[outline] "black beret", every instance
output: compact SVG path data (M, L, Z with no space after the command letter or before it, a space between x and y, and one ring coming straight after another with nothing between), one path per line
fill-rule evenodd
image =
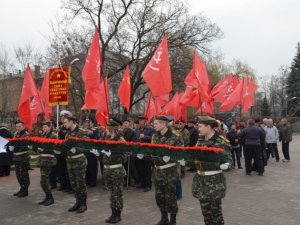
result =
M170 122L173 120L173 117L169 116L161 115L160 116L156 116L155 118L156 120L160 120Z

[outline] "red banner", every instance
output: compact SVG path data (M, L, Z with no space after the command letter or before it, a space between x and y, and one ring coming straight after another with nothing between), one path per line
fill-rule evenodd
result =
M49 104L50 106L54 106L58 104L61 105L67 105L68 103L68 87L70 72L71 71L70 67L66 67L62 68L50 68L49 71Z

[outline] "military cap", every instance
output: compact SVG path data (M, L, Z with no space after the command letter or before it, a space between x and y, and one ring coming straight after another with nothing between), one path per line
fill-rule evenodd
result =
M147 120L147 116L141 115L137 117L139 118L137 119L142 120Z
M53 124L49 121L43 121L42 123L41 121L41 126L43 126L45 125L49 127Z
M73 116L71 112L67 110L63 110L60 112L60 116L64 116L65 115L69 116Z
M215 118L208 116L198 116L197 118L197 122L199 123L206 124L217 125L217 120Z
M160 120L170 122L173 120L173 117L169 116L161 115L160 116L156 116L155 118L156 120Z
M107 124L107 126L116 127L122 125L122 123L116 118L112 118L114 117L110 118Z

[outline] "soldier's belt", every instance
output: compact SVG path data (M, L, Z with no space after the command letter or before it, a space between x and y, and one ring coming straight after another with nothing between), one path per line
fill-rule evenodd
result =
M222 173L222 170L210 171L199 171L198 169L197 173L201 176L208 176L217 174Z
M79 158L84 156L84 154L83 153L76 155L72 156L68 156L68 159L74 159Z
M171 163L169 164L168 164L160 166L155 166L155 168L160 170L163 169L169 168L174 166L177 164L175 163Z
M116 164L114 165L104 165L104 168L108 169L112 169L122 167L122 164Z
M50 154L40 154L41 157L50 157L54 158L54 155Z
M12 153L17 156L19 155L22 155L28 153L28 151L23 151L25 152L20 152Z

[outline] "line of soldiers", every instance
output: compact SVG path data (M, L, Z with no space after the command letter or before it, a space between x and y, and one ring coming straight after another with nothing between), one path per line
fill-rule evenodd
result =
M45 194L45 199L38 204L48 206L55 202L51 192L51 187L56 187L56 175L61 185L60 190L71 188L76 200L74 204L68 211L81 213L87 210L87 196L86 183L92 186L96 184L98 164L97 159L101 162L102 172L104 183L111 194L111 214L104 222L113 224L121 221L121 214L123 207L122 192L124 181L132 180L146 191L151 190L153 177L156 203L161 212L161 218L157 225L176 225L176 217L178 210L177 199L181 197L178 192L181 188L180 178L183 174L185 161L172 159L170 156L158 157L139 154L135 156L117 153L106 150L88 149L83 149L76 147L68 150L66 156L56 149L38 149L41 172L41 186ZM61 113L61 125L57 133L53 130L50 122L43 122L41 136L45 138L67 138L71 137L90 138L107 140L128 141L138 141L176 146L195 146L220 147L224 149L224 156L220 163L203 162L199 160L188 162L196 168L197 172L193 180L192 193L200 202L206 224L224 224L221 206L221 199L225 197L226 185L225 178L222 172L230 169L232 162L229 142L215 131L215 127L218 125L215 119L210 117L198 117L198 129L193 123L189 123L189 130L185 129L184 123L181 121L173 127L170 126L171 118L167 116L157 116L154 120L153 127L146 125L146 117L140 117L135 130L130 127L130 121L126 120L122 123L115 119L110 119L106 130L101 130L91 127L91 123L86 124L85 129L79 127L75 119L67 110ZM21 189L13 195L24 197L28 195L28 188L30 183L28 171L29 165L29 159L28 146L17 150L10 146L9 150L14 152L14 160L17 176ZM14 138L30 136L23 123L19 121L16 124L16 131Z

